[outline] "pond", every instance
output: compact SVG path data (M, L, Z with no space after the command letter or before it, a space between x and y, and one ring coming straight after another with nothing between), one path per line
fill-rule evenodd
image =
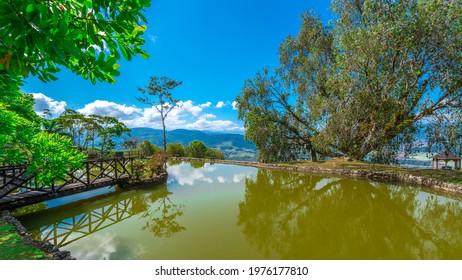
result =
M59 199L21 209L15 213L17 217L36 239L49 241L72 253L78 259L161 259L165 260L182 259L236 259L240 260L251 259L462 259L462 205L459 197L418 188L345 177L328 177L324 175L261 169L240 166L202 163L177 163L169 163L168 170L169 176L166 184L142 190L122 191L111 188ZM96 193L95 197L81 199Z

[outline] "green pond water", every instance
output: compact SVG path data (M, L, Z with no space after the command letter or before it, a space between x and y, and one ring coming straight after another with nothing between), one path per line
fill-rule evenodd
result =
M316 174L269 170L230 165L187 163L170 163L168 168L169 176L166 184L142 190L125 191L109 188L59 199L21 209L15 215L35 238L52 242L79 259L272 259L462 259L462 209L461 198L424 189L343 177L328 177Z

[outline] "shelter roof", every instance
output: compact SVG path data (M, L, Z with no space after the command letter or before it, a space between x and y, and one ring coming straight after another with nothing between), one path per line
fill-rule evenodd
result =
M458 156L453 153L452 153L447 150L445 150L439 154L432 157L434 159L451 160L461 160L462 158Z

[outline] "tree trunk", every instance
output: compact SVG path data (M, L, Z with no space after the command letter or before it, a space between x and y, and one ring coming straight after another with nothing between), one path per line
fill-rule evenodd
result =
M313 162L317 162L317 155L315 150L313 149L311 149L311 161Z
M162 118L163 132L163 140L164 152L164 156L166 153L167 144L166 137L166 131L165 122L164 118Z

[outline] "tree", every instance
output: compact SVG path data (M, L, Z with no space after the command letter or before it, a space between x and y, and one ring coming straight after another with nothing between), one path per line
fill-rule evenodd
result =
M131 60L132 56L137 55L148 57L147 53L140 48L144 43L142 36L146 28L146 19L142 14L143 9L150 6L150 0L110 1L106 0L86 1L69 0L63 1L6 0L0 2L0 68L2 81L18 82L17 77L25 78L30 74L37 76L45 82L56 80L55 73L59 71L58 66L63 66L91 81L94 85L96 80L116 83L113 77L119 75L117 61L122 56L127 60Z
M193 140L193 141L189 143L188 148L187 147L188 153L187 151L188 156L196 158L204 158L207 150L207 148L204 143L198 140Z
M327 94L326 84L330 67L334 60L332 50L333 37L329 29L324 27L321 20L313 14L307 13L302 16L303 21L301 30L296 38L289 36L279 47L280 64L272 77L269 73L269 69L265 69L254 78L246 81L240 95L236 98L239 116L243 121L246 128L246 138L257 144L259 161L278 161L291 159L295 156L288 151L302 148L309 150L313 161L317 159L316 152L321 150L313 145L313 138L318 132L319 126L323 119L315 104Z
M328 112L329 119L319 138L319 142L329 143L357 159L362 159L372 151L380 151L382 147L386 147L398 137L414 132L416 124L439 111L455 106L453 101L462 99L461 64L462 45L457 42L462 35L462 24L460 17L462 10L462 2L437 0L423 1L414 0L398 1L355 1L339 0L334 3L335 11L339 16L335 30L337 60L329 82L330 95L325 107Z
M432 117L425 130L427 143L427 151L430 153L434 151L442 151L446 149L458 155L462 155L462 115L459 109L446 109L439 112Z
M301 30L296 39L289 37L280 47L280 66L272 77L265 72L246 82L238 100L239 116L251 133L246 135L251 141L253 136L262 141L261 135L281 131L276 137L270 137L269 143L263 141L262 150L271 143L273 147L284 148L284 139L292 139L317 152L341 151L356 159L362 160L372 153L380 156L375 158L385 162L396 156L403 143L410 145L419 122L446 109L460 109L462 96L461 68L462 58L462 46L459 42L462 35L462 1L429 0L380 1L334 0L333 7L338 16L327 27L316 17L310 14L304 15ZM267 120L262 123L255 120Z
M127 149L136 149L139 145L141 142L141 138L137 137L130 137L129 139L123 140L125 141L121 143L122 147L126 148Z
M206 152L205 153L205 157L209 159L216 160L214 159L223 160L225 159L224 153L219 150L211 148L207 148Z
M148 140L144 140L139 146L139 150L140 149L142 155L146 157L147 156L151 156L154 154L159 153L161 152L161 148L153 144Z
M175 108L177 108L181 106L180 100L172 98L170 91L176 87L182 84L182 82L173 80L165 76L159 77L150 77L150 81L145 89L138 87L138 90L142 93L142 97L136 97L139 101L143 103L151 106L155 108L159 113L161 117L162 126L163 130L163 143L164 153L168 152L167 151L167 147L166 132L165 120L170 112ZM156 100L150 100L151 97Z
M38 147L50 154L61 155L62 167L72 167L65 164L84 159L72 155L73 148L63 149L59 147L68 147L66 138L39 133L42 121L33 110L33 97L20 92L21 80L31 75L37 76L44 82L55 80L55 73L59 71L58 66L63 66L93 83L97 80L115 83L114 76L119 75L117 62L122 56L129 61L135 55L148 56L140 47L145 41L141 37L145 29L146 18L141 14L143 8L149 6L150 0L111 1L107 0L82 1L72 0L60 1L7 0L0 2L0 93L0 123L2 128L0 132L0 164L14 164L29 163L32 167L40 157L36 156ZM63 177L62 169L40 169L39 176ZM66 150L70 153L60 153Z
M117 119L115 117L94 115L90 115L89 117L94 120L94 121L98 126L97 134L101 143L97 145L101 147L101 153L104 154L113 150L115 146L115 141L114 143L113 137L121 137L122 135L131 131L125 124L121 122Z
M167 149L168 154L169 154L176 157L184 157L186 154L183 145L180 143L179 143L175 142L177 143L172 143L168 144Z

